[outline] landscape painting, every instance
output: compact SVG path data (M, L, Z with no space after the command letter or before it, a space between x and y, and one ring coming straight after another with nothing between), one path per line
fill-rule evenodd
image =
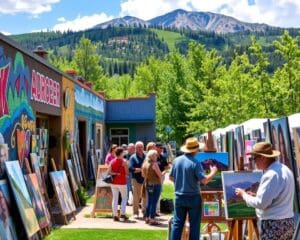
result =
M19 162L20 161L9 161L5 163L6 168L6 172L11 186L13 191L14 196L20 215L22 221L28 238L32 237L36 232L40 230L37 218L33 208L33 205L28 191L26 186Z
M12 210L10 193L9 192L8 185L6 180L0 180L0 231L0 239L3 240L18 240L15 225L11 214Z
M34 172L33 174L29 174L24 176L27 187L30 194L34 209L41 229L48 227L50 223L50 214L46 206L44 198L40 190L37 176Z
M50 172L50 176L56 195L58 200L61 207L62 213L63 215L67 215L76 211L76 209L71 192L71 191L67 178L66 174L64 170L60 171L58 171Z
M215 153L207 153L199 152L195 157L198 162L200 162L206 174L210 173L210 166L215 166L219 169L218 170L217 174L213 177L212 181L206 185L201 185L201 189L204 190L222 190L222 183L221 172L224 171L228 171L229 169L229 160L228 153L223 152Z
M256 194L259 186L260 180L262 176L262 172L256 171L258 172L237 172L230 171L226 172L222 172L222 176L224 196L225 214L227 219L250 218L256 218L255 209L247 206L242 197L236 196L235 191L236 188L240 188L252 193Z

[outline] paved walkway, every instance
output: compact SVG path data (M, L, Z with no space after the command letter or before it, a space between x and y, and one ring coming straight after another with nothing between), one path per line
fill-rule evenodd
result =
M88 204L87 206L79 209L76 215L76 220L72 220L68 225L61 226L61 228L70 229L81 229L79 228L86 229L133 229L156 230L160 229L167 230L168 226L168 220L172 215L163 215L157 219L160 221L161 225L157 226L151 226L147 224L142 220L137 220L132 217L126 222L114 222L112 218L96 217L97 218L87 217L86 216L91 214L93 206L93 204ZM132 213L132 206L127 206L126 210L128 214Z

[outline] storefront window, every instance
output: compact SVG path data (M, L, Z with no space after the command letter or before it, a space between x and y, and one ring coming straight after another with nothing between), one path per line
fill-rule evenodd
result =
M116 144L120 146L123 144L128 144L129 142L129 129L124 128L120 129L119 128L117 129L111 129L110 131L110 135L111 139L110 139L113 144Z

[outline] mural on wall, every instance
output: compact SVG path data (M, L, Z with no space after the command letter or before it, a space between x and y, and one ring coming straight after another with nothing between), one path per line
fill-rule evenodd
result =
M0 135L1 133L0 139L8 144L10 159L13 160L18 159L17 146L17 131L21 133L21 135L25 134L27 130L34 131L35 125L34 121L35 119L33 111L30 104L31 78L29 68L25 64L23 55L19 52L16 53L13 59L5 55L4 48L0 45ZM25 138L24 139L24 147L26 145Z
M104 121L104 100L97 96L80 86L75 84L75 131L74 138L78 140L78 131L77 133L78 125L78 117L86 118L87 120L87 130L88 136L86 138L91 139L92 124L91 119L95 119L95 122Z

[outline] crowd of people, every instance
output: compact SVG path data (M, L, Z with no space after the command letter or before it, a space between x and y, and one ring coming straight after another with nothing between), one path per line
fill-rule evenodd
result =
M170 168L166 154L164 154L164 147L162 143L158 142L149 142L145 148L143 142L139 141L134 144L132 143L125 145L119 146L112 144L104 162L109 166L108 173L113 176L113 180L111 186L113 198L112 203L113 221L124 221L128 220L126 213L126 207L128 204L128 199L131 193L133 197L132 201L133 211L133 215L135 219L139 219L143 218L145 222L150 225L160 225L156 217L160 215L160 197L162 190L162 185L165 178L164 176ZM119 198L121 196L120 210L118 212Z

